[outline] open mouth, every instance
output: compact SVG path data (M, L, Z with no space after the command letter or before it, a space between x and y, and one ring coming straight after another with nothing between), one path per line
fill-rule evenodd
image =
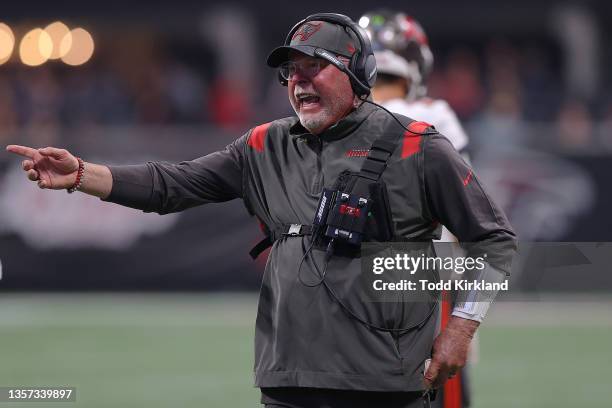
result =
M318 106L320 99L317 95L313 94L308 94L304 93L302 94L298 94L297 93L296 98L299 104L300 108L307 108L311 107Z

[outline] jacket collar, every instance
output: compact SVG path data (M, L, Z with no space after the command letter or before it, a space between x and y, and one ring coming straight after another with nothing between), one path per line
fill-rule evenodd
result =
M328 141L341 139L355 131L368 116L376 110L375 105L363 102L358 108L354 110L348 115L318 135L322 140L326 140ZM299 120L289 128L289 134L293 137L307 137L311 134L300 124Z

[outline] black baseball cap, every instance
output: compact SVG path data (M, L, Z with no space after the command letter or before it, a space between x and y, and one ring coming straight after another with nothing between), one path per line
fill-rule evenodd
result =
M275 68L289 60L289 51L294 50L310 56L315 56L315 51L318 47L324 49L336 55L340 55L350 58L359 46L359 42L352 31L347 27L337 24L325 21L316 21L308 21L301 25L293 34L289 45L285 45L275 48L269 55L267 59L267 64L271 67Z

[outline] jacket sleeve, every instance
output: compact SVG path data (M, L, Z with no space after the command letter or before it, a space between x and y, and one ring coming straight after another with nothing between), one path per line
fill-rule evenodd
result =
M109 166L113 179L112 193L104 200L148 212L155 212L162 214L176 212L206 203L221 202L243 197L244 149L248 133L229 145L225 149L193 160L174 164L163 162L150 162L141 165Z
M508 273L517 246L516 236L503 212L486 193L473 170L456 151L448 140L438 135L433 135L425 139L424 148L424 178L427 203L433 218L448 228L458 239L460 243L470 246L470 252L487 253L489 263Z

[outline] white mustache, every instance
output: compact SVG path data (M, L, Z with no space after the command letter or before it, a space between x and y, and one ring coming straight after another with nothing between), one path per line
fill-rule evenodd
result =
M299 92L295 92L294 96L297 100L301 100L302 98L313 97L319 97L319 95L315 93L308 92L304 92L298 91Z

